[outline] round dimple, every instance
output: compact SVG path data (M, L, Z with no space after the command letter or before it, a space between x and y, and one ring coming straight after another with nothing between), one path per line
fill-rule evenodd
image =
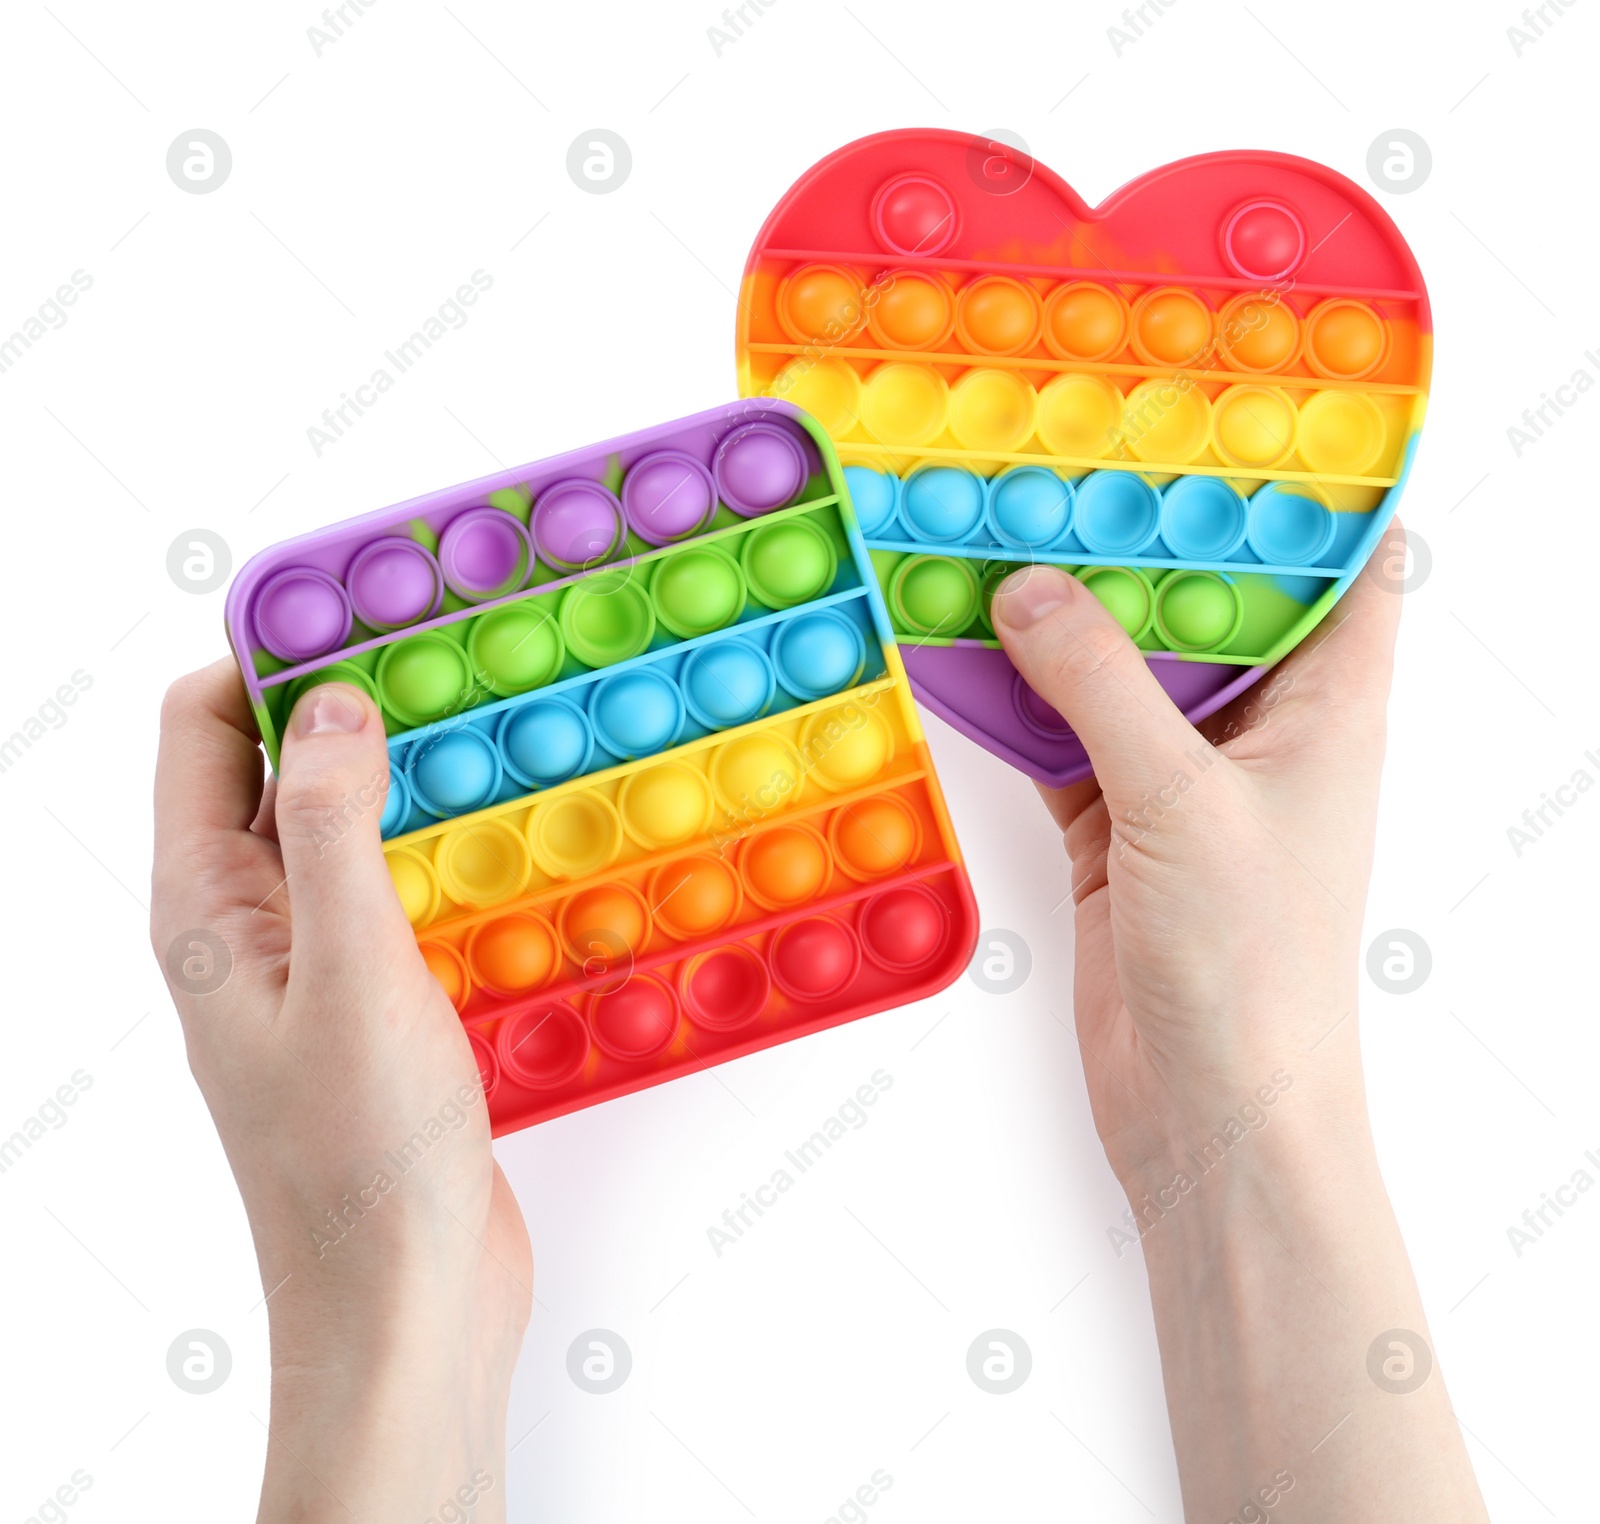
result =
M352 616L351 602L338 580L317 568L297 567L280 571L268 579L255 597L254 622L257 638L265 649L280 660L297 663L323 655L343 644L351 630Z
M812 773L827 790L839 791L860 787L878 777L894 757L894 738L880 715L856 703L851 702L814 715L801 727L800 753L811 760Z
M674 744L682 730L685 715L682 697L674 682L657 671L647 668L617 673L594 686L589 703L589 718L599 744L626 761L654 754Z
M717 801L739 820L757 820L792 801L803 781L803 771L798 753L782 737L770 732L757 732L725 742L712 753L709 774Z
M1308 492L1292 484L1273 483L1260 488L1249 501L1247 533L1251 550L1268 566L1296 566L1316 564L1332 545L1337 528L1332 511Z
M567 650L585 665L598 668L626 661L646 650L655 632L655 611L639 579L625 570L594 577L570 586L562 598L559 611L560 629Z
M410 814L411 800L404 776L391 756L388 788L380 818L380 835L386 839L398 832Z
M758 905L768 910L787 910L819 897L829 879L830 865L828 850L820 836L811 827L795 824L760 831L747 838L739 853L739 870L747 892Z
M735 943L695 956L685 965L681 978L682 1000L691 1022L711 1031L735 1031L757 1018L767 1005L771 988L770 975L760 957L750 947Z
M1162 366L1184 366L1197 362L1211 343L1213 314L1203 300L1191 291L1178 287L1164 287L1147 291L1134 304L1131 316L1131 339L1135 353L1147 364Z
M730 557L710 547L686 547L658 561L651 578L650 593L658 621L669 632L682 638L693 638L732 625L745 607L746 589L741 571Z
M1207 450L1212 430L1212 405L1200 386L1159 379L1140 383L1129 395L1124 406L1123 436L1130 452L1142 461L1176 467L1194 460Z
M891 973L911 972L929 965L944 947L950 932L950 914L929 889L917 883L891 888L867 901L859 912L860 941L868 959Z
M643 951L649 935L650 919L648 907L637 891L624 884L602 884L578 893L562 905L558 919L564 945L580 966L588 968L597 964L612 965L629 961Z
M436 913L440 903L440 884L432 866L419 853L403 848L386 851L385 860L402 908L412 926L425 925Z
M360 667L349 661L338 661L296 680L289 684L284 695L284 717L291 715L302 697L313 688L329 683L346 683L365 693L377 706L380 702L378 692L372 676Z
M882 246L894 253L930 257L941 252L954 240L959 223L955 200L941 183L927 175L909 174L895 177L882 185L874 196L871 208L872 225Z
M949 408L948 387L943 377L930 366L899 361L883 364L873 371L864 385L861 400L861 418L873 440L896 445L918 445L930 443L944 430Z
M466 966L460 954L450 945L438 943L419 943L419 950L429 971L435 978L454 1007L459 1011L464 1007L471 992L471 985Z
M956 330L964 346L971 351L1006 356L1020 354L1032 348L1038 339L1042 323L1042 307L1036 291L1026 282L1002 275L981 276L961 292L957 305Z
M1030 687L1019 672L1012 682L1012 702L1014 711L1025 728L1044 739L1058 742L1074 736L1066 719Z
M1038 397L1027 380L1012 371L977 367L965 373L950 392L949 421L952 434L968 449L1008 452L1018 449L1035 431Z
M475 1032L469 1032L468 1037L477 1067L483 1094L486 1099L493 1095L498 1085L500 1065L494 1049L486 1039Z
M743 895L737 874L724 858L703 854L664 864L652 874L649 884L649 899L657 923L678 941L706 936L727 926L737 915Z
M622 484L621 503L629 525L646 543L659 546L693 535L709 523L716 510L716 489L710 472L702 462L682 451L662 450L643 457L629 469Z
M1386 428L1382 413L1370 397L1352 392L1324 391L1314 395L1301 407L1298 451L1309 470L1329 475L1362 476L1371 471L1384 451Z
M1354 380L1369 376L1380 368L1387 357L1389 348L1389 329L1377 312L1365 303L1345 298L1334 298L1321 303L1306 319L1306 352L1311 368L1327 378Z
M770 385L770 395L788 401L808 412L830 436L836 440L847 437L859 424L862 399L862 383L856 370L842 360L815 361L803 356L787 364Z
M859 331L864 318L862 284L852 272L840 266L828 264L810 264L792 271L779 285L776 302L779 321L789 336L802 342L839 342Z
M375 682L382 706L405 725L413 727L431 723L464 709L473 687L473 676L467 655L461 646L441 634L424 633L412 636L384 649L376 667Z
M1116 451L1121 440L1123 396L1114 384L1104 377L1080 374L1064 374L1051 380L1039 393L1037 424L1039 436L1049 454L1067 457L1100 459Z
M829 822L828 839L840 867L853 878L870 881L903 871L915 861L921 849L921 827L912 811L897 797L885 795L850 803L835 811Z
M711 821L714 805L709 785L701 772L680 762L664 762L628 775L620 788L617 804L623 825L630 836L649 851L677 846L705 833Z
M1133 555L1145 551L1159 530L1161 495L1144 476L1132 472L1106 470L1092 473L1077 484L1074 512L1074 533L1089 554L1114 556Z
M1213 434L1217 454L1228 464L1267 469L1282 463L1294 453L1298 424L1298 412L1290 396L1280 388L1257 385L1238 385L1227 388L1214 403Z
M554 928L541 916L519 913L496 918L471 929L466 942L466 962L474 982L500 996L513 997L535 990L549 982L561 964Z
M636 1061L657 1056L670 1046L677 1032L679 1013L676 997L663 982L646 974L635 974L618 988L596 995L591 1005L589 1016L595 1043L606 1055L625 1061Z
M444 588L443 576L435 557L421 545L403 537L389 536L368 543L354 556L345 578L355 616L372 629L387 633L431 617L440 610Z
M508 604L474 617L468 627L467 653L472 668L493 693L505 698L546 685L558 675L565 655L557 620L548 603L523 602Z
M942 556L920 555L907 557L894 569L888 590L889 601L898 626L907 633L928 637L956 638L969 627L978 614L980 593L978 579L966 560Z
M913 471L904 481L902 513L915 538L941 543L954 543L967 537L980 525L984 509L985 487L983 478L963 467L933 466Z
M1092 282L1072 282L1058 287L1051 295L1045 307L1043 336L1047 347L1060 359L1096 361L1109 359L1121 350L1126 342L1129 319L1128 305L1118 293Z
M494 508L476 508L460 514L446 527L440 540L439 561L446 584L457 595L470 602L488 601L516 591L525 582L531 564L532 550L527 530L507 512Z
M1178 478L1164 491L1161 512L1161 538L1175 557L1193 561L1226 560L1235 555L1244 541L1246 532L1247 502L1228 482L1213 477L1189 476Z
M714 731L748 723L764 713L774 694L775 673L766 653L743 639L728 639L704 646L690 654L679 674L679 684L689 713L699 725Z
M1293 309L1282 298L1270 300L1256 293L1241 293L1224 306L1218 318L1219 348L1225 363L1234 369L1262 373L1274 373L1286 369L1297 357L1301 344L1300 323Z
M416 801L426 812L445 819L481 808L493 800L502 780L500 753L485 734L473 727L464 726L421 738L409 748L406 766Z
M621 851L624 830L618 810L603 794L587 789L548 799L536 805L526 823L527 845L541 870L557 879L577 879L609 867Z
M520 1086L539 1090L556 1088L575 1079L584 1068L590 1049L589 1029L581 1016L567 1003L557 1002L519 1012L501 1023L497 1036L497 1052L502 1067Z
M506 711L500 722L498 741L508 771L527 787L549 787L577 775L587 769L593 752L593 737L585 717L567 700L546 700Z
M1281 202L1262 199L1249 202L1235 210L1225 222L1222 231L1223 250L1230 264L1240 275L1263 280L1278 280L1290 275L1298 268L1306 253L1306 232L1298 214Z
M1002 543L1016 548L1041 549L1063 538L1070 525L1073 497L1071 484L1043 467L1025 466L1005 471L993 478L989 487L987 517L990 529Z
M443 891L454 903L473 908L487 908L513 898L525 890L533 868L527 842L511 828L496 820L481 820L470 825L460 826L443 836L436 849L434 862Z
M805 702L836 694L858 682L865 667L866 647L860 628L848 616L833 610L820 610L782 623L773 637L770 657L785 690Z
M720 442L712 459L712 474L721 500L735 513L748 518L773 512L789 504L805 486L808 476L808 461L800 441L790 429L775 422L759 421L734 430Z
M846 487L862 533L869 537L883 532L889 525L895 511L898 495L898 478L892 474L861 466L848 466L843 471Z
M1212 571L1177 571L1164 579L1157 591L1154 626L1162 642L1174 650L1193 653L1216 651L1224 646L1237 634L1243 619L1243 601L1236 586L1226 577Z
M623 511L619 499L601 483L584 479L574 479L556 483L540 492L534 504L530 525L533 543L541 559L560 570L581 570L598 564L613 556L622 546L624 531Z
M808 518L793 518L765 525L745 535L739 561L752 595L770 609L783 609L808 602L825 594L832 585L838 570L837 551L826 533Z
M954 324L955 305L950 288L941 278L906 271L897 271L877 287L877 297L868 308L868 325L873 337L884 347L917 350L937 349L949 336Z
M860 947L851 931L833 917L816 915L786 926L775 934L770 945L769 958L773 980L792 998L809 1003L841 994L854 980L860 964Z
M1081 572L1082 584L1101 602L1132 639L1138 640L1148 632L1152 623L1154 598L1150 582L1135 569L1119 567L1098 567Z
M989 637L993 637L995 633L992 615L992 602L1001 585L1012 573L1020 569L1015 563L983 562L982 568L978 617L980 625Z

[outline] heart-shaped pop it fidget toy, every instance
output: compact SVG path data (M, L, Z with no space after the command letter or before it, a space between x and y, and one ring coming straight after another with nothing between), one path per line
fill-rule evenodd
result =
M819 162L788 191L759 233L745 272L736 334L740 392L789 400L810 411L834 440L915 692L930 709L1037 780L1062 785L1088 773L1087 756L1065 721L1021 680L1000 648L987 614L995 586L1018 565L1047 561L1074 571L1124 625L1184 713L1198 720L1247 687L1312 631L1368 559L1394 512L1419 438L1431 365L1431 320L1420 270L1396 227L1366 192L1314 162L1260 151L1208 154L1148 173L1092 210L1050 170L1002 145L946 131L907 130L860 139Z

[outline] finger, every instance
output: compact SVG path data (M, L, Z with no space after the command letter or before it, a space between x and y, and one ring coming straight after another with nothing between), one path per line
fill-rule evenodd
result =
M1076 783L1057 788L1036 784L1037 789L1048 811L1064 834L1076 820L1101 799L1100 785L1091 777Z

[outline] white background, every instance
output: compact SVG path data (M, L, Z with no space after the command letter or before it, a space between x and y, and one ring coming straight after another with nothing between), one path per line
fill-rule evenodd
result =
M1518 55L1515 6L1176 2L1118 56L1112 4L945 9L888 0L775 4L717 55L712 2L552 7L380 0L318 57L313 5L51 3L11 8L6 22L0 334L20 325L76 269L94 279L69 316L0 377L8 613L0 678L0 735L20 726L78 668L94 680L69 717L1 776L9 981L0 1136L82 1067L94 1086L0 1182L5 1334L0 1521L25 1518L78 1467L94 1476L73 1520L252 1517L267 1416L266 1327L246 1225L146 942L150 781L159 697L170 678L223 652L221 591L197 597L168 578L167 546L196 526L220 533L234 555L425 490L713 405L733 393L733 293L756 228L797 173L853 136L903 124L1016 132L1092 201L1167 159L1234 146L1297 151L1364 180L1369 144L1391 127L1421 132L1435 155L1427 184L1388 201L1430 281L1438 334L1436 393L1404 515L1432 549L1432 575L1408 598L1368 931L1415 930L1433 951L1429 982L1407 997L1368 990L1364 1042L1379 1141L1470 1451L1497 1521L1592 1518L1599 1191L1518 1259L1505 1230L1600 1148L1593 926L1600 790L1517 857L1506 830L1600 746L1593 682L1595 392L1518 459L1505 431L1600 346L1593 264L1593 10L1579 4ZM1033 975L1019 994L987 998L965 979L941 997L513 1136L497 1146L528 1216L539 1262L535 1316L513 1392L508 1490L518 1519L824 1520L877 1469L895 1479L868 1515L884 1524L1005 1515L1177 1520L1180 1510L1141 1262L1107 1245L1122 1205L1091 1129L1070 1021L1067 871L1028 784L934 721L931 738L986 920L1032 944ZM879 1067L895 1085L847 1140L720 1260L705 1231ZM305 430L478 268L495 282L470 317L319 459ZM210 195L181 194L164 169L168 144L194 126L221 133L234 155L229 181ZM980 1393L964 1370L969 1342L997 1325L1027 1339L1034 1373L1013 1396ZM572 1338L600 1326L629 1342L633 1375L610 1397L579 1392L564 1369ZM174 1335L201 1326L229 1342L233 1375L209 1397L178 1391L164 1365ZM583 194L566 174L567 145L594 126L626 138L634 168L614 194Z

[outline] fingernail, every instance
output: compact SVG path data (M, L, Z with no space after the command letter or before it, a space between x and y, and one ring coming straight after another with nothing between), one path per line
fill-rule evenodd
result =
M1068 604L1073 596L1074 586L1070 579L1052 567L1030 566L1017 571L1005 579L996 593L992 608L995 617L1013 630L1023 630L1040 622Z
M315 689L297 705L293 718L295 734L303 738L325 734L350 734L361 730L365 720L365 713L361 706L329 686L323 685Z

